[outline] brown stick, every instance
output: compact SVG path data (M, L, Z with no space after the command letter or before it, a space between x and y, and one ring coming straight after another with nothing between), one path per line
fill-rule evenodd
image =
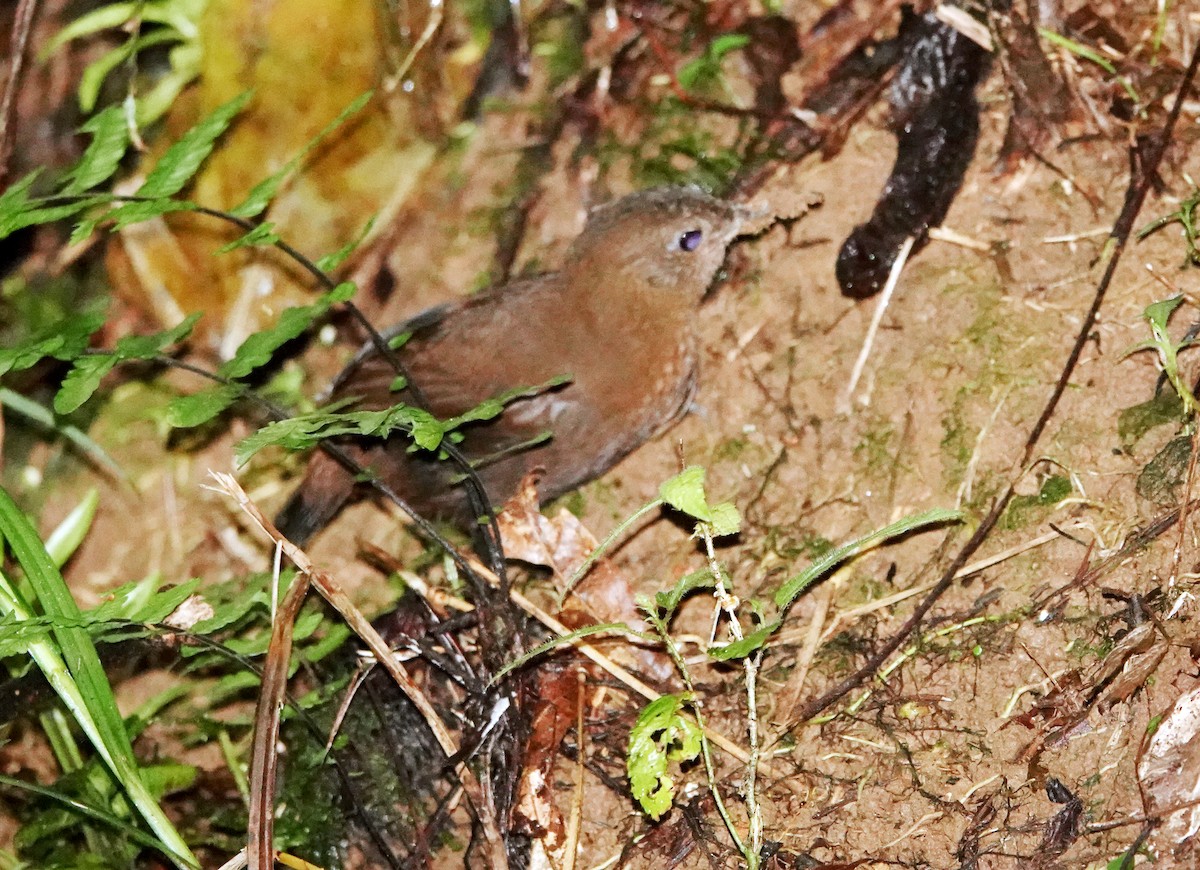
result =
M18 93L25 66L25 61L37 0L19 0L15 14L9 49L9 72L3 95L0 99L0 192L5 191L10 171L10 163L15 143L15 127Z

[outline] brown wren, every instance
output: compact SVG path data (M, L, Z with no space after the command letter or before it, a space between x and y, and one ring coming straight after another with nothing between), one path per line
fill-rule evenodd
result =
M685 412L697 384L696 310L724 260L727 247L757 215L693 188L666 187L633 194L593 210L558 271L497 285L471 298L431 309L387 332L387 338L410 331L412 337L396 352L413 387L391 391L397 372L371 345L364 347L332 384L332 400L358 396L357 408L380 409L402 402L421 406L443 420L517 387L536 386L566 375L571 379L561 386L511 402L497 418L464 425L459 449L472 462L493 506L511 497L528 471L541 469L539 492L545 502L603 474L627 454L677 421ZM396 435L386 441L339 441L343 450L427 517L447 519L466 526L476 519L469 512L460 468L428 451L411 451L408 438ZM327 524L354 492L354 478L336 459L317 451L304 480L276 521L291 540L302 543Z

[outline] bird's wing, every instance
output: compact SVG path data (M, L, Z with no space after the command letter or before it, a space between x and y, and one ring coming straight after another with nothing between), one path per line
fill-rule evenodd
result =
M325 393L333 398L355 395L382 396L386 395L397 374L388 361L381 357L373 343L368 341L359 350L328 387ZM381 333L381 337L387 342L407 332L411 332L414 340L436 333L449 314L461 307L461 303L451 302L429 308L396 326ZM397 356L402 358L403 354L399 350Z
M500 290L427 310L384 334L386 340L409 331L413 336L396 352L416 390L389 391L396 377L395 368L370 345L365 346L338 377L332 387L333 398L364 396L363 407L381 408L400 401L423 405L442 419L463 413L485 400L517 387L535 386L560 373L542 374L540 359L556 354L527 353L546 343L542 298L554 291L541 277L508 284ZM528 295L530 304L512 305L513 295ZM492 346L480 346L484 340Z

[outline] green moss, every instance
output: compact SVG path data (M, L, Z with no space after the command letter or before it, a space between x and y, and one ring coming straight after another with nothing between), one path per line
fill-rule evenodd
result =
M815 533L809 532L803 538L801 543L804 553L814 560L823 556L834 549L837 545L829 539Z
M795 529L788 527L772 527L765 532L761 547L761 553L774 553L786 566L790 573L806 567L806 563L815 560L836 547L835 543L809 529Z
M1191 459L1192 439L1190 435L1180 435L1168 442L1150 461L1142 470L1138 476L1136 488L1140 496L1161 506L1168 507L1178 503L1180 491L1187 479L1187 469Z
M554 511L561 507L567 510L576 517L582 517L587 508L587 498L582 490L575 490L551 502L547 507L547 512Z
M584 16L575 13L564 16L558 16L548 19L545 27L539 29L533 49L533 55L544 59L550 78L550 90L554 90L584 69L586 59L583 50L586 40L586 21Z
M846 600L853 606L870 603L885 597L895 592L895 587L888 582L886 573L880 573L866 571L855 573L852 582L852 596Z
M896 436L895 428L890 421L879 419L865 432L854 448L855 457L863 463L868 472L875 475L890 476L894 470L896 459L894 444Z
M945 479L948 489L956 488L962 479L973 451L974 435L968 431L963 415L963 405L967 394L961 389L957 394L951 408L943 417L942 422L944 434L940 444L942 452Z
M647 128L637 142L626 148L618 148L632 157L634 173L641 187L677 184L695 184L714 193L724 191L745 162L741 148L744 137L739 134L733 144L722 144L715 132L704 127L702 118L698 118L694 110L670 96L658 104Z
M1118 435L1125 450L1132 450L1144 435L1153 429L1163 425L1183 423L1185 417L1183 403L1177 393L1168 389L1163 389L1148 401L1123 409L1118 418Z
M1001 527L1007 529L1018 529L1043 516L1052 508L1071 494L1073 485L1065 475L1054 475L1045 479L1037 494L1017 496L1012 499L1001 521Z
M742 438L730 438L719 443L713 450L713 459L719 461L736 461L743 455L748 446L748 442Z
M1003 301L1001 286L995 281L956 280L945 284L942 293L949 298L944 305L959 304L966 297L975 307L974 317L961 335L948 341L944 347L934 352L931 359L951 372L965 371L967 376L955 393L950 407L941 418L944 434L940 445L946 486L952 490L960 486L975 449L984 413L990 413L1003 396L1013 397L1017 392L1009 388L1031 383L1035 380L1029 373L1037 370L1041 352L1036 342L1021 341L1027 331L1019 332ZM1019 415L1021 410L1006 403L1006 414ZM981 488L974 487L973 504L978 504Z
M625 518L625 510L618 487L607 479L601 479L588 484L577 493L580 500L580 506L590 502L593 506L598 507L608 512L613 519L618 520Z

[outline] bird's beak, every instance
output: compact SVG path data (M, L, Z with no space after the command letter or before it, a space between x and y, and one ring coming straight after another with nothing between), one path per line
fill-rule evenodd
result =
M771 210L756 204L734 204L734 227L730 239L757 235L765 231L776 221L776 217Z
M796 220L823 203L823 197L819 194L799 194L791 196L774 195L768 200L762 200L734 204L736 229L732 238L739 238L761 234L778 222Z

